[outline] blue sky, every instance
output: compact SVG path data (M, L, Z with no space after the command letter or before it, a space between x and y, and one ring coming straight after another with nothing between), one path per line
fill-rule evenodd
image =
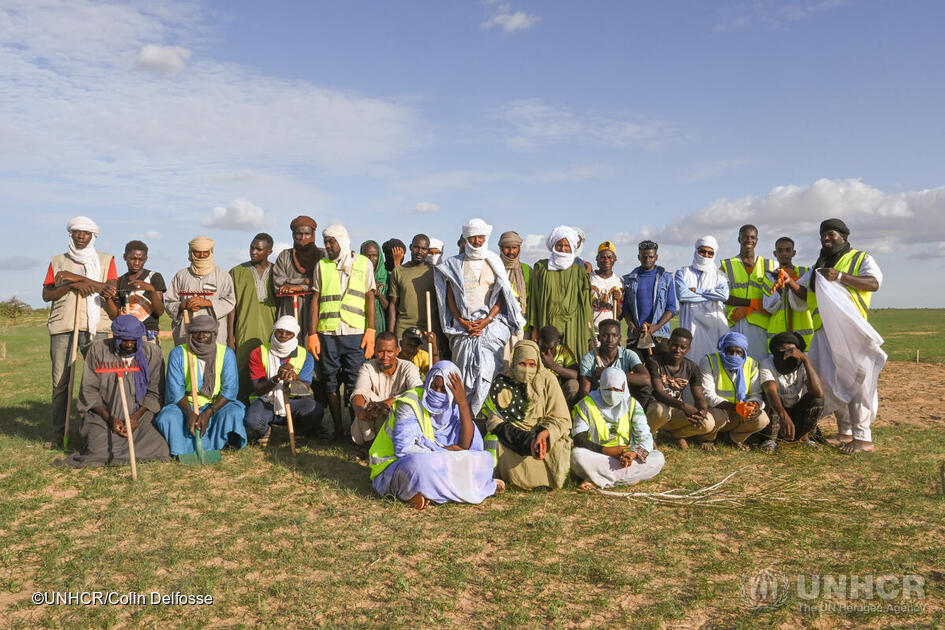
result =
M743 222L760 226L762 254L784 233L798 240L798 262L809 263L817 256L816 226L823 217L840 216L852 227L851 243L872 252L887 275L876 306L945 306L945 297L927 290L945 262L945 183L943 174L945 47L938 33L945 9L939 2L896 3L819 0L784 2L375 2L88 2L81 0L0 0L0 206L12 235L0 257L0 299L16 295L37 306L48 256L65 250L65 221L76 213L92 216L102 228L98 249L118 253L130 238L144 238L152 248L150 266L168 277L186 264L186 241L200 232L217 239L216 262L227 267L244 260L251 235L264 229L285 245L292 216L313 215L322 227L341 220L357 242L425 232L453 244L465 219L481 215L500 232L513 228L527 238L526 260L544 257L544 236L560 222L583 227L592 246L606 238L618 242L621 273L634 266L635 244L645 235L661 243L661 263L674 269L690 261L692 242L706 232L718 237L722 256L736 255L735 232Z

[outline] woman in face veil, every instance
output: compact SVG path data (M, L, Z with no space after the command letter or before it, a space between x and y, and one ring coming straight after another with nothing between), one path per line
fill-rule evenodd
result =
M473 422L458 367L450 361L439 361L428 372L423 387L412 390L396 402L392 416L383 430L388 432L393 443L393 455L397 458L373 479L372 486L382 496L392 495L420 510L430 503L460 502L477 504L504 488L504 483L493 478L493 458L483 448L483 438ZM424 421L418 419L414 405L418 405ZM414 403L402 402L407 397ZM428 430L423 429L429 419Z

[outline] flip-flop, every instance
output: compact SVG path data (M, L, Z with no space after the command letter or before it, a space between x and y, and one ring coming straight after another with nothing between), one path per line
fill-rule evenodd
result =
M417 493L407 501L407 504L419 511L425 509L430 503L428 499L421 494Z

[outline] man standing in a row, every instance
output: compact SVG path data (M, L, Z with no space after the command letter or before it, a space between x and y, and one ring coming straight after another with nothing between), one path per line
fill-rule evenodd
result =
M374 270L368 258L351 250L350 239L345 226L334 225L322 230L327 258L320 259L316 266L312 283L313 292L310 313L311 328L308 339L308 348L316 360L321 359L320 366L326 389L329 408L333 417L335 439L342 439L344 435L339 388L343 381L346 393L353 392L361 365L374 354L375 336L375 286Z
M68 391L72 336L78 335L78 348L84 356L93 340L107 337L111 322L106 314L102 313L103 299L110 300L116 296L117 273L113 256L95 251L94 243L99 233L98 225L88 217L76 216L67 223L68 252L52 257L44 282L42 294L44 302L52 302L47 323L50 339L50 356L52 364L52 430L50 438L44 444L46 448L58 448L62 446L65 427L67 402L73 393Z
M312 278L317 264L323 257L322 251L317 247L315 242L317 223L313 218L301 214L290 223L294 247L281 251L272 267L272 282L279 300L278 317L289 315L295 316L300 326L299 340L304 340L315 331L309 324L309 314L312 302ZM301 293L307 293L307 295L292 296ZM298 304L297 314L295 304Z
M189 335L185 327L185 310L190 312L189 319L193 319L200 311L204 311L218 323L217 343L226 344L227 338L227 318L229 313L235 306L236 302L232 279L227 271L215 265L213 254L214 240L205 236L197 236L188 243L190 266L181 270L175 275L165 296L165 309L173 321L173 334L175 345L180 345L187 342Z
M771 260L755 254L755 250L758 240L758 231L754 225L746 224L739 229L738 240L740 251L738 256L721 261L721 268L727 277L729 289L729 298L724 302L727 319L732 331L743 334L748 340L748 354L758 362L768 357L768 342L767 331L769 315L763 308L762 302L764 295L765 274L774 270L775 266Z
M228 315L228 346L236 352L237 362L240 376L239 397L244 404L248 404L253 389L248 367L252 351L265 343L270 337L275 320L276 308L276 299L271 275L272 267L268 259L272 252L273 240L268 233L260 233L255 236L250 244L248 261L234 267L229 271L234 286L236 306Z
M427 304L430 305L430 321L434 332L440 333L439 316L434 284L434 266L426 261L430 239L424 234L418 234L413 237L410 247L410 261L394 268L389 277L388 294L387 329L395 334L395 338L399 340L406 329L416 327L427 331Z

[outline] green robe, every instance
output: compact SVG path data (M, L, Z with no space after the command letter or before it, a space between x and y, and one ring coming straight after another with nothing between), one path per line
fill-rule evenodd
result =
M590 298L590 277L584 265L576 263L566 270L560 271L552 271L548 269L548 259L542 259L535 264L531 273L527 313L527 325L537 330L549 324L554 325L562 335L562 344L571 349L578 358L587 353L591 331L588 324L594 321Z
M276 316L277 304L271 274L272 265L269 268L270 272L267 276L267 296L265 301L259 302L254 278L255 272L247 262L231 268L230 273L233 281L236 298L234 333L239 379L239 397L245 404L252 389L248 366L251 351L270 340Z

